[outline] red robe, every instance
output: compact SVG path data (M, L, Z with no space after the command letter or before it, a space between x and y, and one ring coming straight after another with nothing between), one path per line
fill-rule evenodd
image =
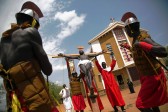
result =
M74 108L74 110L78 111L83 110L86 108L86 103L85 105L84 96L83 98L82 94L78 94L80 95L74 95L72 96L72 100Z
M96 61L96 65L98 69L101 74L104 81L105 86L106 90L106 93L109 100L112 106L112 107L117 106L125 106L125 103L123 99L118 85L114 78L114 76L112 72L113 68L114 69L116 62L116 60L112 60L111 66L110 64L111 70L109 71L107 71L102 68L101 67L98 62L99 61Z
M140 74L140 78L141 86L136 102L136 107L139 108L148 108L157 107L162 105L168 103L168 96L166 82L166 78L163 69L159 66L161 66L155 59L158 54L158 57L165 57L165 54L162 46L158 46L158 44L153 41L149 41L150 37L151 36L144 36L142 35L138 37L139 41L139 47L135 46L133 46L133 56L136 67L137 67ZM146 42L142 40L145 38L148 38L148 42L146 39ZM142 60L141 63L139 62L140 58ZM141 67L143 63L144 65L145 66ZM156 56L153 54L157 54Z
M159 74L155 75L147 76L141 76L140 79L141 84L141 88L138 95L136 103L137 108L148 108L160 106L168 102L168 97L166 84L166 80L163 69L161 69Z

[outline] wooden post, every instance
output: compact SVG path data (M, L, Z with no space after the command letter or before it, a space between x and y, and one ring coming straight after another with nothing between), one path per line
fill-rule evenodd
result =
M97 95L96 94L92 94L89 96L91 103L92 111L95 112L100 112L100 111L97 100L96 97L97 99Z
M85 85L86 95L88 100L88 102L92 110L92 112L100 112L99 105L98 105L98 100L97 100L98 95L97 94L94 94L94 92L93 91L91 95L89 95L89 88L87 87L86 81L84 77L82 77L84 84ZM95 87L94 81L92 81L92 83L94 88L94 91L95 91L96 87ZM82 73L81 73L82 74ZM83 75L82 76L83 76Z
M92 109L93 112L100 112L100 111L97 100L97 94L99 93L95 93L94 90L95 89L97 88L95 86L93 90L94 91L89 92L91 93L89 97L91 101L91 105ZM90 71L92 75L93 77L94 75L93 71ZM93 78L92 81L93 82L92 85L94 83Z

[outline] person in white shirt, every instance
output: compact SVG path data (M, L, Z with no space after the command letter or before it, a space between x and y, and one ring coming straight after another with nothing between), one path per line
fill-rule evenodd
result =
M66 112L72 112L73 105L72 102L70 95L70 91L68 87L66 87L66 84L63 84L63 88L60 92L59 94L63 99L63 103L66 110Z

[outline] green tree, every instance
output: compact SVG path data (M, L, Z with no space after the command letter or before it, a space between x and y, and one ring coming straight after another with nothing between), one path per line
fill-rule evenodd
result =
M60 90L61 92L62 86L59 85L52 82L49 82L49 90L51 95L60 103L62 103L61 98L61 96L59 94Z

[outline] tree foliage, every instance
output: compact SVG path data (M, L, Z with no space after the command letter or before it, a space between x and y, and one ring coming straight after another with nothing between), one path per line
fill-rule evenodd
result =
M62 86L59 85L52 82L49 82L49 89L50 93L52 96L53 97L58 101L56 102L62 103L61 98L61 96L59 94L60 90L61 92Z

